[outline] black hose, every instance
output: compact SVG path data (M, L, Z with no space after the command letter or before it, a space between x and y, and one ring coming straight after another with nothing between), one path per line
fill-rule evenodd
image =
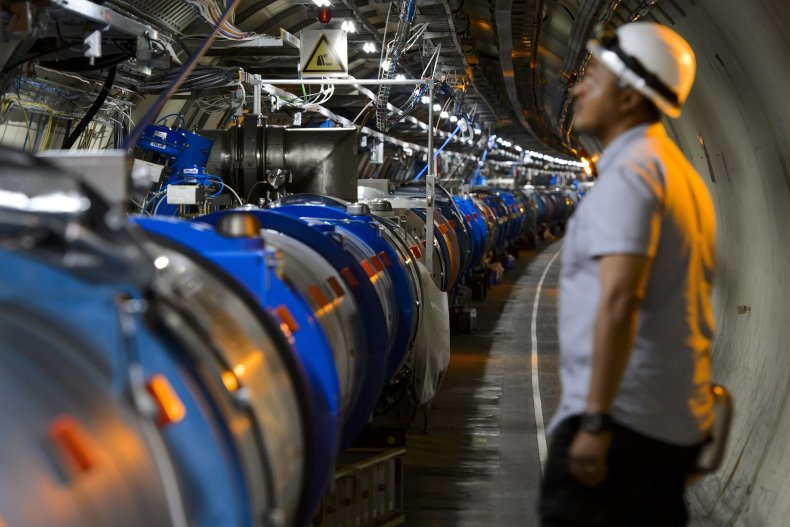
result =
M93 104L72 133L65 138L61 148L64 149L70 149L79 137L87 127L99 111L106 100L109 94L114 82L116 71L116 67L114 64L110 69L104 84L99 94Z
M83 72L100 70L117 65L129 59L129 56L125 54L110 55L94 60L94 64L90 64L89 58L79 57L56 61L40 62L40 66L58 71L75 72Z
M43 56L50 55L69 48L73 47L75 45L72 43L67 43L67 44L32 55L28 56L9 65L3 66L2 73L10 71L22 64L34 60Z

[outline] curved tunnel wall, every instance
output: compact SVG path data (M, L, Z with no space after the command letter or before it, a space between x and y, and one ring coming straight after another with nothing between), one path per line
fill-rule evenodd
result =
M709 185L717 210L717 273L713 299L718 332L713 349L715 381L728 387L734 395L736 412L727 456L720 470L691 488L690 502L694 515L710 525L785 526L790 510L790 420L790 353L789 283L790 249L788 230L790 223L790 103L787 96L790 83L790 4L782 0L767 1L707 0L678 2L687 15L675 18L674 28L688 39L697 54L698 68L696 83L681 119L668 123L668 130ZM741 313L737 306L748 306L750 310Z

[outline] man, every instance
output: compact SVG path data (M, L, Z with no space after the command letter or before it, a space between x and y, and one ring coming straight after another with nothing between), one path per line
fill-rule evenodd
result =
M600 141L605 148L597 164L599 179L570 222L563 250L559 316L562 398L556 415L549 428L551 439L540 505L543 527L570 526L683 526L687 520L683 488L712 422L709 348L713 330L710 296L714 257L714 211L706 186L658 122L662 113L677 118L694 81L695 59L691 47L669 28L653 23L633 23L600 34L587 45L593 57L581 82L574 89L574 126L577 131Z

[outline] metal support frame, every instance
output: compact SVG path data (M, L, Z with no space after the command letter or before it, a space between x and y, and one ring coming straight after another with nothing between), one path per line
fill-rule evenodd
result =
M151 55L149 48L149 40L159 40L162 35L159 31L148 25L121 14L111 9L97 4L88 0L51 0L51 4L58 7L103 25L107 28L112 28L137 37L137 57L138 62L137 70L148 76L152 71L150 65ZM167 48L171 45L167 40L163 45Z
M262 84L282 85L351 85L419 85L433 82L429 79L358 79L336 78L307 78L303 79L261 79Z
M424 256L424 264L429 271L433 269L434 222L435 188L435 171L433 127L434 117L434 82L431 78L428 84L429 109L428 110L428 169L426 177L426 244Z
M261 99L262 83L260 75L252 75L250 80L253 90L253 114L260 117L262 113Z

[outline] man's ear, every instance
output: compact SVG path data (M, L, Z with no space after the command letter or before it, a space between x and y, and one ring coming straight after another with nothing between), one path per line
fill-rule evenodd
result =
M627 87L621 90L619 100L621 113L629 114L640 110L646 100L644 95L635 89L630 87Z

